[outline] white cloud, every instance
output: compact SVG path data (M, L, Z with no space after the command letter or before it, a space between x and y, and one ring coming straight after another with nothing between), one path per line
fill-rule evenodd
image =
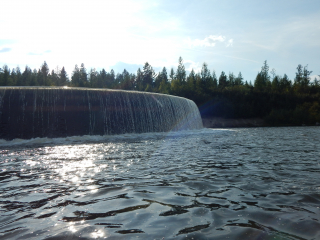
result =
M311 75L310 77L311 81L314 81L315 79L320 80L320 75Z
M226 37L224 36L219 35L221 36L210 35L210 36L203 39L196 39L192 40L189 38L185 41L189 47L214 47L217 43L221 42L221 43L226 41ZM233 39L228 39L226 45L228 47L233 45Z
M196 73L197 73L201 71L201 69L202 65L198 62L195 62L191 60L187 60L185 61L184 62L185 68L186 70L191 72L192 68L195 72Z
M233 45L233 39L229 39L226 44L226 47L232 47Z

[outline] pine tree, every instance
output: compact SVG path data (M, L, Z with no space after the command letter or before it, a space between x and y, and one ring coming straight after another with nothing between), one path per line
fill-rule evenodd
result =
M179 63L176 74L175 73L175 78L178 82L180 84L184 84L186 81L186 73L185 68L184 66L182 57L179 57Z
M50 85L57 86L59 86L59 77L57 73L52 69L51 74L48 75L48 82L50 82Z
M208 70L208 66L207 63L203 63L201 71L201 78L203 82L205 82L209 81L210 77L211 79L211 74L209 68Z
M270 81L269 71L269 67L267 63L267 60L265 60L263 65L261 69L261 76L265 85L267 86L268 81Z
M111 69L110 73L107 74L107 81L106 81L107 83L106 87L108 88L112 88L110 89L114 88L115 84L116 86L115 74L113 69Z
M160 74L159 73L161 81L158 90L159 88L159 92L162 93L168 94L170 90L170 83L168 82L168 78L167 71L165 67L163 67L163 68Z
M211 75L210 70L209 71L207 63L203 63L201 71L201 78L203 86L203 88L208 95L211 89L212 89L214 84L213 79Z
M229 72L229 78L228 76L229 80L229 84L231 87L235 86L236 77L235 76L232 72Z
M11 72L11 76L10 76L12 84L12 86L15 86L17 78L16 70L14 67Z
M97 85L94 87L101 88L106 88L107 86L107 73L104 68L100 71L99 77L98 75Z
M45 60L44 63L41 65L40 70L41 76L40 74L39 79L38 81L41 87L42 86L48 86L49 84L48 78L49 72L49 68Z
M303 91L301 92L307 91L308 87L310 83L310 76L312 72L313 71L308 71L308 66L307 64L304 68L300 63L297 68L296 76L294 80L294 83L296 90Z
M291 89L292 85L292 82L291 82L286 74L284 74L284 76L280 79L279 84L280 90L283 91L287 92Z
M301 86L302 81L303 77L303 68L301 64L299 64L297 68L296 76L294 80L295 85L300 86Z
M266 60L265 59L263 66L261 67L261 71L258 73L254 83L255 90L256 89L260 91L265 91L269 89L270 89L271 85L270 77L269 72L269 67Z
M98 75L99 75L95 68L91 68L88 75L89 75L88 84L90 87L95 88L96 88L98 84L97 85L98 79Z
M126 90L132 90L133 88L133 82L131 82L131 76L127 70L125 68L122 74L123 78L122 83L120 83L120 88Z
M123 75L121 73L117 73L115 79L115 83L113 87L113 88L118 89L120 89L120 86L123 81Z
M80 85L80 71L77 64L76 64L74 69L72 73L71 80L71 85L74 87L79 87Z
M173 68L171 68L170 73L169 77L170 75L170 81L172 81L175 77L175 72Z
M79 87L87 87L89 86L88 81L86 67L85 69L84 63L82 63L80 69L80 83Z
M59 82L59 86L67 86L68 82L68 79L67 72L66 72L64 67L62 67L62 68L59 75L60 80Z
M238 75L235 79L235 84L236 86L243 85L243 78L241 73L240 71Z
M37 80L38 76L37 69L34 69L32 72L30 84L30 86L38 86L38 81Z
M27 66L26 65L24 72L22 74L22 80L21 85L24 86L30 86L32 77L32 70Z
M155 79L154 86L154 88L155 92L159 92L159 88L162 80L162 76L160 71Z
M196 82L196 77L195 77L196 75L194 71L194 69L192 69L187 78L187 83L188 89L189 91L193 91L195 90Z
M135 89L139 91L142 91L143 90L142 79L142 72L140 68L138 68L135 81Z
M4 86L2 85L3 83L3 70L4 69L0 68L0 86Z
M223 89L228 86L227 76L226 76L224 71L222 71L220 76L219 79L219 88Z
M213 88L217 88L218 84L218 79L217 79L215 71L213 70L212 74L213 84Z
M142 75L142 85L143 89L146 89L148 86L149 91L152 91L154 83L154 80L156 76L152 67L148 62L146 62L143 68Z
M2 74L1 74L2 76L0 80L1 80L0 85L1 86L9 86L10 84L10 79L9 81L10 75L10 70L7 65L4 65L2 69Z
M255 81L254 82L254 88L261 91L262 90L264 89L266 85L265 84L264 78L263 77L261 73L262 72L259 72L256 77Z
M310 76L312 72L313 71L308 71L308 65L306 65L303 69L303 73L302 86L305 88L309 86L310 82Z
M17 66L15 71L16 73L16 79L14 83L14 84L16 87L18 83L21 84L22 80L22 74L19 66Z
M275 91L279 91L280 89L280 77L276 75L274 75L273 78L271 85L272 86L272 90Z

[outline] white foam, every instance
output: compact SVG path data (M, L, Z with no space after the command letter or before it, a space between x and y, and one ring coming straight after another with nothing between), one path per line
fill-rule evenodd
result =
M22 139L16 139L9 141L0 139L0 148L6 147L31 145L61 145L70 144L89 143L87 142L93 143L116 142L121 141L121 142L137 140L144 140L164 138L170 138L183 137L191 135L216 134L231 130L229 129L210 129L202 128L204 129L188 130L177 131L165 132L157 132L141 133L137 134L133 133L129 134L111 135L94 135L74 136L63 138L44 138Z

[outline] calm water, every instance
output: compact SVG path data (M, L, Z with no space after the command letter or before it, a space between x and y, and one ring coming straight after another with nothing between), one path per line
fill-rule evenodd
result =
M320 239L320 127L315 127L289 128L211 129L171 133L156 133L102 137L72 137L65 139L44 139L4 141L0 142L0 239L97 239L101 238L116 239Z

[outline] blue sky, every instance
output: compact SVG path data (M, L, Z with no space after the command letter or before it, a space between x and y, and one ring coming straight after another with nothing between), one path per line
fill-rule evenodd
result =
M200 71L203 62L207 63L210 70L215 70L218 77L222 71L237 74L241 71L245 80L252 81L266 59L271 69L275 68L277 74L281 75L285 73L293 80L297 64L308 65L308 69L313 71L312 75L320 75L320 0L271 0L267 1L257 0L199 0L195 1L177 0L140 0L91 1L56 0L36 1L2 0L0 12L0 66L6 64L11 68L18 66L23 70L26 65L37 70L45 60L51 69L64 66L70 76L75 64L84 63L87 69L94 68L98 69L105 68L108 72L112 68L117 72L122 72L124 67L132 73L146 62L150 63L157 72L163 68L177 67L179 55L183 58L187 70Z

